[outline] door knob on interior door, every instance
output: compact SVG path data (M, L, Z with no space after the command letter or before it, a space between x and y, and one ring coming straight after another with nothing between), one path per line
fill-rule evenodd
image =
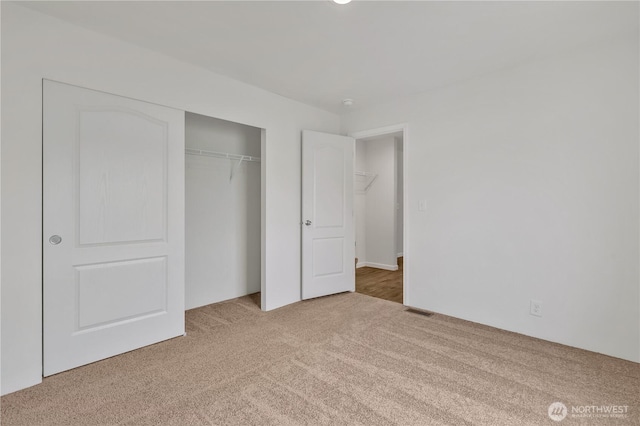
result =
M305 223L306 226L309 226L313 223L309 220L306 220Z
M49 242L53 245L57 245L61 243L62 239L59 235L53 235L49 238Z

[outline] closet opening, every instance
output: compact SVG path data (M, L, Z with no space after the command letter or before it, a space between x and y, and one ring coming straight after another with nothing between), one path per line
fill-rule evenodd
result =
M356 138L354 189L355 228L356 232L356 292L396 302L403 303L404 292L403 215L404 196L403 185L403 130L395 132Z
M191 309L243 296L252 295L251 299L261 307L262 245L261 215L262 209L261 161L264 129L193 113L185 112L185 309Z

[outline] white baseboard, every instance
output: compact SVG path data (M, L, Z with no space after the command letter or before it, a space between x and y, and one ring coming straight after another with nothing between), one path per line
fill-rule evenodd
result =
M356 268L366 267L370 267L380 269L392 271L396 271L399 269L397 265L391 265L383 264L368 262L359 262L356 266Z

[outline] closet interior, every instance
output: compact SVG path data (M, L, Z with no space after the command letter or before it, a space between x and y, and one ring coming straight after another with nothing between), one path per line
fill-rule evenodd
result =
M185 308L189 309L258 292L261 285L261 147L262 129L188 112L185 117L185 186L185 213L186 217L185 248Z

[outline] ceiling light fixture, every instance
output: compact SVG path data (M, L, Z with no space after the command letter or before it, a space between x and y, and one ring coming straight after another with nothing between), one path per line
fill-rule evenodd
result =
M342 102L345 107L351 107L353 104L354 103L353 99L347 98L348 99L344 99Z
M352 0L333 0L333 2L337 4L342 5L349 3Z

